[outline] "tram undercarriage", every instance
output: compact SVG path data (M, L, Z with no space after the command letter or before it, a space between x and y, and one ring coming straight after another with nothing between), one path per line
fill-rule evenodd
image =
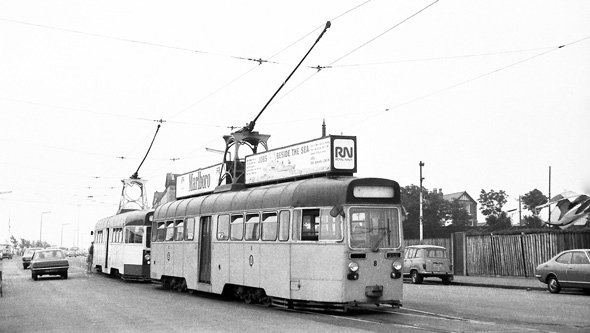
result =
M314 310L338 312L346 312L353 309L360 309L361 306L368 305L374 305L378 307L382 305L386 305L395 308L399 308L402 306L401 301L397 300L382 302L359 302L355 301L344 303L322 302L303 300L298 300L267 296L263 288L259 288L226 284L222 293L223 296L230 297L241 300L248 304L260 304L264 306L273 306L283 308L299 310ZM161 284L164 289L172 289L181 292L187 291L192 294L197 291L187 288L186 280L182 278L163 276L161 280L156 280L152 279L152 283Z

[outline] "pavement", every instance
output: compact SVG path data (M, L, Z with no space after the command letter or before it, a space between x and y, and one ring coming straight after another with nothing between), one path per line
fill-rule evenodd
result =
M546 284L541 283L537 278L512 277L506 276L463 276L455 275L452 284L457 285L480 287L486 287L510 289L540 290L546 290ZM423 280L427 281L428 279Z

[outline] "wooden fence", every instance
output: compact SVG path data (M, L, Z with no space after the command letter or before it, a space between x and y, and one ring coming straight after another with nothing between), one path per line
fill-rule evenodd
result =
M462 253L456 253L461 250L453 246L453 239L426 239L421 242L417 240L406 240L405 245L425 244L445 246L450 251L454 261L460 258L464 261L464 265L453 265L457 267L464 267L462 272L456 271L455 274L501 276L534 277L536 266L548 260L561 251L578 248L590 248L590 232L567 232L563 233L546 233L511 235L458 235L464 238Z

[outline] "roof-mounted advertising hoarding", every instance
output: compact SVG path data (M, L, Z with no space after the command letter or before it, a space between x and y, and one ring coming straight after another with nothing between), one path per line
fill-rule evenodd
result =
M176 178L176 197L177 199L195 196L207 193L212 193L217 185L221 173L223 169L223 162L209 167L200 169L181 175Z
M327 136L319 139L293 145L247 156L246 161L246 184L252 184L317 174L351 174L356 172L357 163L356 136Z

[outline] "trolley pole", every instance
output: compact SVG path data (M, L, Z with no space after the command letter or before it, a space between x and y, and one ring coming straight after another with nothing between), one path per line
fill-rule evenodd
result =
M425 178L422 175L422 168L425 164L421 161L419 162L420 172L420 186L419 191L420 189L419 198L420 202L419 203L419 225L420 241L424 240L423 239L423 198L422 183Z

